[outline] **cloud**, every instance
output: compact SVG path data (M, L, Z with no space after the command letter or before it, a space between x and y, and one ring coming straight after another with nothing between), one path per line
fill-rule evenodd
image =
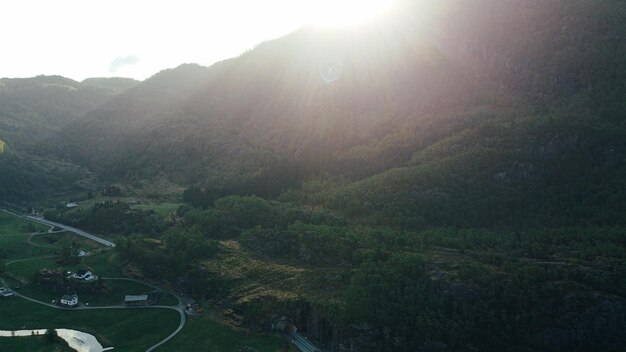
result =
M124 66L131 65L138 63L141 59L135 55L127 55L129 56L115 58L110 64L109 67L109 71L110 73L114 73Z

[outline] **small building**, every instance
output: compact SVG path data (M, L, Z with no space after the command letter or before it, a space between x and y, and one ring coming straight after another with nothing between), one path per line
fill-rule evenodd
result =
M65 295L61 298L60 303L62 305L69 307L74 307L78 306L79 302L78 295L74 294L72 295Z
M67 279L72 279L74 280L87 282L94 281L98 278L98 277L91 272L84 269L81 269L74 273L67 276Z
M66 208L74 208L79 206L77 202L69 202L66 204Z
M147 305L149 304L148 295L126 295L124 301L125 305Z

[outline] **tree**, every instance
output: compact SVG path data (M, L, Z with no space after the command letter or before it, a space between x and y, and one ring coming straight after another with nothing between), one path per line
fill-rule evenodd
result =
M80 259L77 255L77 250L74 248L70 246L63 246L61 250L61 252L60 257L58 261L59 263L68 264L74 264L79 263Z
M44 334L45 340L47 344L54 344L59 342L59 337L55 329L47 329Z

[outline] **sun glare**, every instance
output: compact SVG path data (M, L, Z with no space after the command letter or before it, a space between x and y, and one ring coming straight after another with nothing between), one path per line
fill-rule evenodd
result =
M315 2L309 14L310 18L310 23L315 25L331 27L358 25L373 20L377 17L381 16L390 9L392 0L319 0Z

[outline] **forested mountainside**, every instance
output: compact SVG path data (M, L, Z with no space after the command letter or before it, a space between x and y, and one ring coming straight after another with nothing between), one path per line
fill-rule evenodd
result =
M320 175L340 177L347 186L323 193L315 201L378 223L412 226L421 224L483 226L499 223L614 224L623 212L626 102L626 51L623 1L483 1L468 3L447 0L426 17L409 3L390 19L358 30L306 28L259 46L239 57L208 67L188 65L161 72L108 102L68 127L44 149L84 165L113 180L136 180L165 174L176 183L205 187L212 196L238 193L274 196Z
M433 2L429 12L409 0L387 18L359 29L324 29L307 27L212 66L185 65L162 72L114 96L37 145L35 150L46 158L58 158L80 165L98 176L103 183L166 180L187 187L179 210L163 215L118 200L99 202L89 208L48 210L46 217L99 233L117 236L119 258L137 274L166 281L209 305L219 319L249 330L266 331L284 315L328 351L621 351L626 343L626 241L626 2L622 0L449 0Z
M96 108L118 93L128 88L138 82L131 79L113 78L95 78L79 82L59 76L38 76L33 78L21 79L12 79L4 78L0 79L0 131L2 131L3 140L13 147L22 147L50 137L70 123L75 121L88 112Z
M67 162L63 162L52 156L40 157L45 154L36 145L42 141L59 138L58 132L70 124L75 123L85 114L136 83L133 79L113 78L95 78L79 82L59 76L38 76L33 78L21 79L0 78L0 137L4 142L5 153L0 160L0 199L14 201L46 198L53 191L61 193L72 189L73 182L85 177L86 171L77 166Z

